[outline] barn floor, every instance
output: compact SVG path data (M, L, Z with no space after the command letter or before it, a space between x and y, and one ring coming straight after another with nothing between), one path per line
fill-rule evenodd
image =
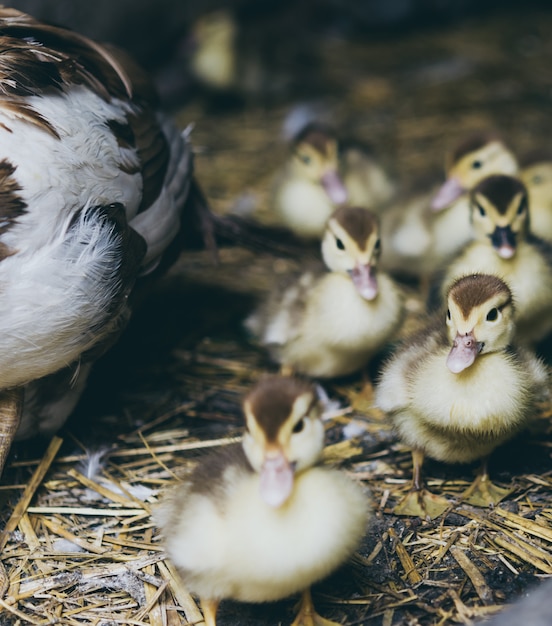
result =
M78 411L55 440L17 443L0 484L4 532L0 537L0 624L126 625L175 626L201 620L195 600L179 584L163 552L151 514L157 495L190 467L205 449L225 445L240 435L240 398L263 373L276 370L264 354L248 343L241 324L258 297L269 290L275 274L282 275L296 267L300 261L236 248L223 248L219 267L206 252L185 252L135 316L123 340L99 365ZM326 391L341 406L327 424L328 458L370 488L376 513L356 558L313 591L319 613L344 624L377 626L469 624L493 614L540 580L552 575L552 407L543 405L532 429L495 453L490 468L494 481L512 491L494 511L454 502L473 478L474 467L427 463L426 474L431 490L451 498L451 511L433 521L393 516L393 506L409 487L411 462L408 450L394 439L386 421L371 405L372 387L362 375L325 384ZM357 42L326 36L319 49L324 61L321 98L339 129L369 143L405 189L424 181L441 177L445 149L473 129L496 128L520 155L534 148L547 148L552 131L550 68L552 64L552 13L522 12L484 18L441 29ZM214 111L195 99L177 112L177 121L183 128L193 121L197 176L215 211L225 213L237 205L254 204L262 216L270 179L287 151L280 132L290 104L269 107L254 104L228 112ZM283 602L258 606L224 602L219 613L220 626L291 624L295 598ZM342 430L354 421L359 436L345 440ZM99 456L103 459L99 471L91 467Z

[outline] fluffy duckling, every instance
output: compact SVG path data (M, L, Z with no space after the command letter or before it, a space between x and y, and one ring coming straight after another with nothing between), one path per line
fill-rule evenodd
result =
M447 178L437 191L418 195L385 211L382 215L382 238L385 244L381 262L386 271L427 279L458 253L474 237L469 215L469 191L486 176L497 173L514 174L518 168L517 162L512 152L496 135L489 133L478 133L463 139L447 157L446 166Z
M412 492L395 508L398 514L436 517L450 505L444 498L438 498L423 489L421 470L424 456L449 463L467 463L480 459L484 461L479 477L466 493L472 503L482 505L498 502L506 493L490 484L485 461L495 448L511 438L527 424L537 399L545 393L548 380L546 368L530 351L512 345L515 331L515 309L512 293L506 283L496 276L484 274L470 274L457 279L448 291L446 310L401 346L383 368L375 397L376 405L389 415L402 441L412 448L414 478Z
M475 187L471 194L471 218L476 238L447 268L442 285L443 295L455 279L465 274L479 272L488 272L498 275L506 281L514 294L517 310L517 339L524 343L534 343L544 338L552 329L552 251L550 246L528 234L529 219L528 191L519 179L503 175L495 175L486 178Z
M270 203L276 223L290 229L295 235L307 239L321 239L328 219L336 207L346 204L350 206L363 206L375 211L385 205L394 194L395 188L389 176L366 147L358 142L339 141L333 130L327 125L315 121L306 123L295 136L291 144L291 157L277 175L272 190Z
M396 192L396 186L386 171L379 163L368 147L358 142L339 141L339 169L347 194L347 203L351 206L362 206L381 214Z
M349 197L339 172L338 149L337 139L332 130L325 126L315 123L306 125L295 137L291 145L291 157L276 177L272 190L270 203L275 218L278 223L288 228L299 237L319 239L324 231L327 221L337 206L344 204Z
M246 326L263 346L267 347L276 361L283 365L283 371L292 371L313 377L327 378L347 375L364 367L372 356L394 337L403 320L403 294L391 278L377 269L380 246L378 220L374 214L364 208L342 207L335 211L327 223L321 247L325 266L302 274L281 290L275 289L262 307L247 320Z
M292 94L312 94L317 88L319 61L313 42L307 40L305 31L300 29L297 12L292 15L288 10L264 5L257 11L242 12L224 8L205 12L192 24L188 40L189 48L188 64L192 76L208 96L221 99L221 104L263 103L267 104L287 99ZM286 46L281 45L282 32L286 32Z
M527 156L523 163L519 176L526 187L529 199L530 230L535 236L552 243L552 154L540 152Z
M335 624L316 615L309 592L310 586L328 575L351 556L363 536L370 507L362 489L339 471L319 465L324 439L324 429L320 418L321 410L314 387L306 382L284 377L267 377L254 388L244 400L246 428L241 445L230 446L203 460L192 474L161 505L158 516L168 553L181 575L188 589L199 596L207 626L215 626L217 608L222 599L232 599L245 602L264 602L277 600L303 591L301 609L293 624L307 626Z
M233 89L236 81L237 68L236 49L237 25L235 20L231 13L225 10L219 10L204 14L193 24L191 32L193 51L190 57L190 69L195 77L202 83L217 91L229 91Z

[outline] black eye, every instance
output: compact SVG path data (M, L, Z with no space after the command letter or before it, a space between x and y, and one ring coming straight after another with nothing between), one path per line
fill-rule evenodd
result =
M305 425L305 419L303 418L297 422L293 428L293 430L292 432L296 434L302 431Z
M379 252L381 248L381 240L379 239L375 242L374 246L374 250L377 252Z
M524 213L527 207L527 199L525 196L521 201L517 211L517 214L520 215Z
M495 321L498 317L498 309L495 307L490 310L487 315L486 318L487 321Z
M542 183L543 181L542 176L538 175L536 175L532 177L531 181L533 184L538 185Z
M475 202L475 207L478 211L480 215L480 216L484 217L486 215L486 211L485 210L480 204L476 203Z
M450 309L447 309L447 319L450 320L451 320L451 316Z
M341 239L340 239L336 237L336 245L339 250L344 250L345 248L345 246Z
M473 162L472 163L472 169L480 169L482 166L482 162L478 160L477 160Z
M309 164L311 161L311 157L307 156L309 155L299 154L299 157L302 162L306 164Z

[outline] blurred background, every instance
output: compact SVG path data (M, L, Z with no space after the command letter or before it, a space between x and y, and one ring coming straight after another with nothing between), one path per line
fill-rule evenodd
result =
M4 4L32 14L39 19L70 27L98 40L111 42L126 48L147 69L153 74L168 104L174 105L192 95L194 82L189 74L189 61L194 49L194 30L201 17L222 10L232 17L239 31L239 39L242 43L253 39L257 44L256 51L270 63L270 57L287 56L287 60L296 60L297 48L301 49L304 56L312 55L314 48L329 37L361 41L390 40L414 31L422 38L426 32L459 24L470 18L486 17L516 11L523 15L550 5L546 0L526 0L522 3L514 0L232 0L225 2L218 0L203 0L199 2L176 0L42 0L7 0ZM306 77L303 66L287 67L299 82Z

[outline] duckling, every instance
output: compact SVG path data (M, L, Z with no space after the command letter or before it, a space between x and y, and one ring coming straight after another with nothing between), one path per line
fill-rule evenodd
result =
M367 209L355 207L341 207L333 213L327 224L321 247L324 264L295 278L281 290L275 289L264 304L246 322L246 326L260 344L268 348L275 360L281 364L286 372L293 371L312 377L329 378L348 375L362 368L398 331L403 320L403 292L391 278L377 269L380 246L378 218Z
M324 443L324 429L320 416L322 411L312 384L294 378L271 376L260 381L244 400L246 428L241 444L230 446L203 460L187 480L177 487L159 506L158 517L167 551L189 590L199 595L207 626L216 626L216 611L221 600L230 599L245 602L264 602L277 600L303 591L301 608L293 624L309 626L335 624L315 614L309 590L311 585L327 576L351 556L362 538L370 511L369 501L360 486L338 471L319 465Z
M378 407L388 414L403 442L412 448L414 478L412 490L394 510L399 514L436 517L450 505L446 499L436 497L423 488L421 468L425 456L449 463L467 463L483 459L480 475L464 495L472 503L482 505L498 502L506 493L489 482L486 460L494 449L523 429L530 419L535 402L545 395L549 375L541 361L531 352L513 344L515 329L515 308L512 293L504 281L495 275L483 274L470 274L457 279L448 290L446 312L441 312L423 329L406 341L395 353L384 367L376 389L375 402Z
M232 14L228 11L222 9L204 14L193 24L191 32L193 51L190 57L190 69L196 78L216 91L227 91L233 89L236 78L237 69L236 48L237 24Z
M395 185L386 171L366 146L357 141L339 140L335 132L326 124L315 120L306 122L291 142L291 157L277 175L272 188L270 203L275 220L279 224L288 228L295 234L306 239L318 239L322 237L329 216L340 205L363 206L379 213L395 193Z
M277 175L272 189L270 202L276 221L300 237L307 239L319 239L324 231L327 221L337 206L345 204L349 196L339 173L338 144L336 136L330 128L316 123L309 123L295 137L291 145L291 158Z
M494 173L514 174L518 168L516 158L502 140L492 133L477 133L466 138L447 156L446 163L447 178L438 190L416 196L387 209L382 215L382 238L385 243L381 264L386 271L427 279L457 254L474 237L469 217L469 192L480 180Z
M475 272L488 272L498 275L507 282L515 297L517 309L517 337L520 342L532 344L541 341L552 329L552 251L550 246L528 234L529 219L528 191L519 179L503 175L493 175L480 182L471 193L471 217L476 238L447 268L442 285L443 295L456 277Z
M347 203L352 206L363 206L379 214L382 212L396 193L396 186L388 173L381 165L368 147L356 141L339 140L339 169L347 194Z
M525 158L519 176L526 187L529 196L530 232L545 241L552 242L552 154L542 152L535 152Z
M220 104L273 104L304 93L312 97L314 91L318 91L317 83L318 69L320 63L312 35L308 35L297 20L298 14L266 5L259 6L257 11L240 12L227 8L221 8L205 12L192 24L188 41L188 66L193 78L209 97L221 100ZM282 32L286 32L287 39L285 47L281 45Z

